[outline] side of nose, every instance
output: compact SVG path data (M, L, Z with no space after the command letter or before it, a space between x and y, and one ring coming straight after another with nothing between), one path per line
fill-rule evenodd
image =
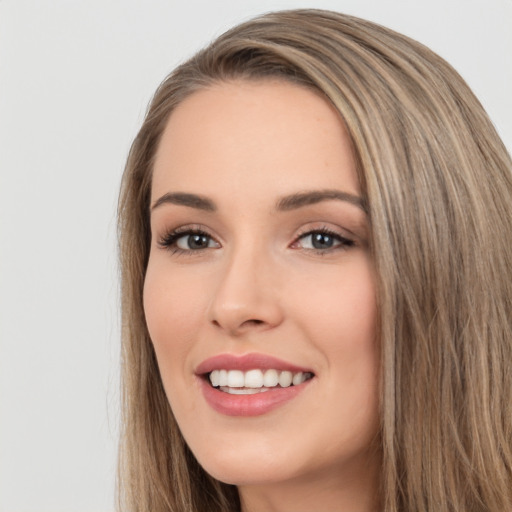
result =
M279 298L279 286L278 271L272 263L270 257L251 250L235 251L223 264L222 272L219 274L216 288L213 294L208 313L209 320L216 328L221 329L231 336L240 336L250 332L266 330L278 326L283 320L283 313Z

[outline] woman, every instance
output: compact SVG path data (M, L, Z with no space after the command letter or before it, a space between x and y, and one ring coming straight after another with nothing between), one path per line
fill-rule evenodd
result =
M451 66L418 43L375 24L332 12L305 10L269 14L232 29L172 73L158 89L129 155L120 200L120 239L123 304L123 436L120 457L121 510L212 510L499 511L512 509L512 344L511 329L512 283L512 167L510 158L478 101Z

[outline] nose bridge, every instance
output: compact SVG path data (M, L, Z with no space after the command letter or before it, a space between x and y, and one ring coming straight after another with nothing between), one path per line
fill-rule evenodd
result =
M251 241L246 241L231 248L226 256L216 289L210 307L210 321L232 334L239 334L249 329L264 329L279 324L282 318L278 297L277 283L275 279L276 268L269 251Z

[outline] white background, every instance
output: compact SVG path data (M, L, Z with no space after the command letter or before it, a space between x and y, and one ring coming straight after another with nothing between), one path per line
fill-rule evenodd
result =
M512 141L512 0L341 0L323 1L205 0L199 1L115 0L0 0L0 433L0 512L105 512L114 510L114 481L118 418L118 366L119 332L115 229L115 213L118 187L128 147L139 126L151 94L166 74L176 65L225 29L258 13L282 8L319 7L342 11L382 23L427 44L454 65L477 93L510 150Z

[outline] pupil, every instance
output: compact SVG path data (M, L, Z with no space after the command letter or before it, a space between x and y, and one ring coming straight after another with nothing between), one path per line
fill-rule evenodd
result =
M314 248L318 249L322 249L329 248L331 247L333 243L333 239L331 235L320 233L316 233L312 235L312 244Z
M205 235L195 234L197 235L192 235L190 236L188 241L188 245L190 249L200 249L204 248L208 246L208 239Z

